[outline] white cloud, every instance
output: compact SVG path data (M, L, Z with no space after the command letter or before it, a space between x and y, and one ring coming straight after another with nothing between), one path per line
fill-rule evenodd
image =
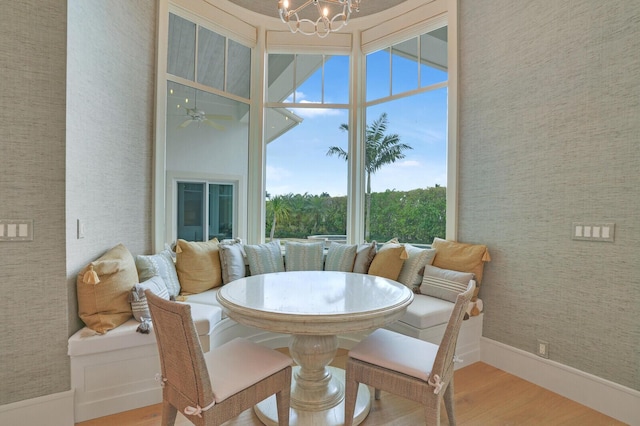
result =
M278 182L285 181L291 178L292 174L289 170L282 168L275 167L267 165L266 170L266 178L267 182Z

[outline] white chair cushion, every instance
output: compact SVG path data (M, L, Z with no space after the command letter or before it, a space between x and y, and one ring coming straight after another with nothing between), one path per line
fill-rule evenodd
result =
M349 357L392 370L426 381L428 381L439 346L434 344L397 333L384 329L378 329L368 336L349 351Z
M445 300L429 296L416 294L413 301L408 307L406 313L398 320L404 323L408 324L419 329L425 329L434 326L447 323L454 308L455 304Z
M211 381L215 401L218 403L261 380L292 364L291 358L277 351L241 338L237 338L204 354Z

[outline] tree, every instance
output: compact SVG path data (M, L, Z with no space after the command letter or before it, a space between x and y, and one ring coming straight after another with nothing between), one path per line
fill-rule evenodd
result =
M365 240L369 241L370 232L371 192L371 176L383 166L394 162L405 157L404 150L414 149L409 145L402 143L398 134L385 134L387 130L388 120L386 113L382 113L380 117L371 124L366 126L365 155L366 189L365 196ZM326 154L330 156L335 155L348 161L348 153L340 147L331 146ZM348 124L342 124L339 128L343 131L349 131Z
M288 219L290 213L290 209L289 204L287 199L283 196L278 195L272 198L269 203L270 209L273 216L271 229L270 234L270 241L273 241L276 225L278 220L284 220Z

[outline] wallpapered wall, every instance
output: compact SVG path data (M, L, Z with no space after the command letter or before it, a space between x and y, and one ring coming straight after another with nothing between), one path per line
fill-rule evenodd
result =
M83 326L77 315L76 278L78 271L88 263L119 243L123 243L134 255L151 252L153 134L157 1L149 0L132 2L125 0L109 1L91 0L70 2L68 14L67 143L66 229L67 241L67 270L69 294L69 335ZM77 239L77 218L85 223L85 239Z
M638 151L640 125L640 2L626 1L601 2L596 0L516 2L505 0L462 0L460 7L460 135L460 206L459 239L489 244L493 260L487 267L481 294L486 306L483 336L534 353L537 337L550 342L550 359L640 391L640 320L640 266L637 253L640 242L640 155ZM572 221L615 222L615 243L575 241L570 238Z
M0 219L34 219L34 239L30 242L0 242L0 334L0 405L69 389L69 365L66 353L67 331L67 290L65 276L65 227L64 222L65 194L65 89L66 45L66 0L37 1L30 0L22 2L3 2L0 30L0 71L2 78L0 85L0 159Z
M135 254L151 250L151 204L155 53L156 2L152 0L133 2L122 0L105 2L98 0L68 2L63 0L3 2L3 22L0 28L0 68L3 80L0 101L0 140L2 148L2 166L0 170L0 218L34 219L34 242L0 243L0 284L3 296L0 300L0 323L3 329L0 344L0 405L69 390L70 384L67 338L82 325L77 317L75 278L80 268L121 241ZM86 221L86 238L76 239L76 218Z

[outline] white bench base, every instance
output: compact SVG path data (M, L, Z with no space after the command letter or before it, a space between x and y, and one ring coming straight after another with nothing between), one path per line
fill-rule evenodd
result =
M71 385L75 392L75 423L162 402L161 386L155 381L155 375L161 371L155 338L151 338L149 344L115 350L71 356ZM223 344L237 337L243 337L254 342L273 348L288 347L290 335L273 333L239 324L229 318L224 318L214 326L209 336L201 336L201 343L205 351ZM482 333L483 313L463 322L459 337L456 354L464 361L455 365L457 369L480 360L480 340ZM438 344L442 337L446 324L436 326L421 330L399 321L387 327L392 330ZM354 333L338 336L339 348L350 349L368 333Z

